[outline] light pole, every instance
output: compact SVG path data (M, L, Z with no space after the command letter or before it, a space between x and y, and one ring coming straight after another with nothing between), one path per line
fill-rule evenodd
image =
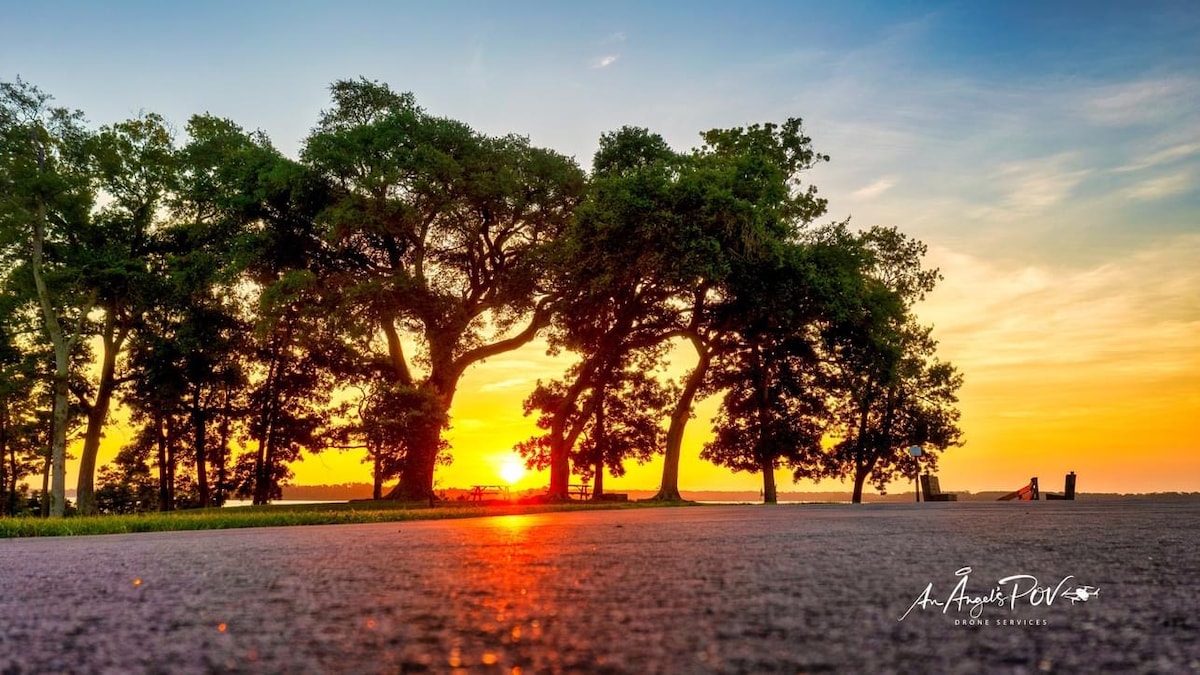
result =
M920 503L921 497L919 479L920 474L919 459L923 452L922 447L915 445L908 448L908 452L913 459L916 470L914 481L916 502Z

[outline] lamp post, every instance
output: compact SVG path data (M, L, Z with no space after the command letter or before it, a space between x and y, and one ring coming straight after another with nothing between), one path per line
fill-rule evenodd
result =
M915 445L908 448L908 452L913 459L916 470L914 481L916 502L920 503L921 499L919 479L920 474L919 459L923 452L922 447Z

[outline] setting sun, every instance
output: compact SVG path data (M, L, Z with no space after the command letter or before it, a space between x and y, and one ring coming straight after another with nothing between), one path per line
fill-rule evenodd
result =
M507 483L511 485L516 483L524 476L526 469L520 460L516 459L512 459L507 461L501 466L500 473L501 478Z

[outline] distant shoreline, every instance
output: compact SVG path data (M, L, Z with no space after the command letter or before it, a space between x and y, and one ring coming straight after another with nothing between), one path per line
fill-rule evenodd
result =
M371 499L372 486L365 483L349 483L335 485L283 486L283 501L348 501L354 499ZM681 494L685 500L703 502L736 503L760 503L763 499L758 491L681 490ZM778 500L782 503L850 503L851 491L838 491L797 492L787 491L778 493ZM1200 492L1106 493L1094 493L1080 492L1076 499L1086 500L1137 499L1170 497L1175 498L1200 499ZM863 495L863 503L898 503L915 501L915 494L910 491L881 495L872 493ZM1008 493L1003 491L984 491L979 493L965 492L954 492L960 501L994 501ZM627 494L630 500L646 499L655 496L656 490L612 490L611 492ZM466 489L450 488L438 491L452 501L466 496ZM535 493L537 489L513 492L513 498Z

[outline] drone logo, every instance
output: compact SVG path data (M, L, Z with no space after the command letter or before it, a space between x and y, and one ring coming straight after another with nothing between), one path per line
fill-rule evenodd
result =
M1070 591L1063 593L1062 597L1070 600L1073 606L1077 602L1086 602L1091 599L1096 597L1099 593L1099 589L1092 586L1081 586L1070 590Z

